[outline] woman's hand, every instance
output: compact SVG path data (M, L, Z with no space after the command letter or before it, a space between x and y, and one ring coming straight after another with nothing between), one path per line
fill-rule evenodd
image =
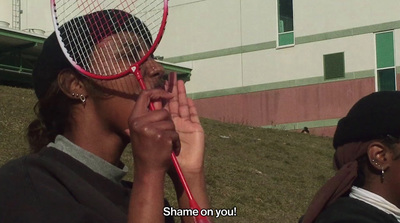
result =
M198 114L193 102L191 98L187 98L184 82L180 80L178 81L175 73L171 73L169 81L166 84L166 88L173 96L166 105L166 109L170 112L173 121L175 125L175 129L179 136L181 144L181 150L177 158L184 174L197 174L203 172L204 154L204 132L200 122Z
M206 187L204 173L204 132L200 122L198 114L193 102L190 98L187 98L185 87L183 81L176 81L176 73L172 73L169 80L166 84L166 90L172 92L173 98L169 100L165 108L171 113L172 119L175 125L175 129L179 135L181 143L181 150L177 158L184 176L193 196L201 208L209 208L209 203L206 191ZM187 196L184 192L181 183L178 179L177 174L174 169L171 169L169 174L174 183L180 208L191 208L189 200ZM181 222L194 222L193 217L182 217Z
M179 152L180 146L179 135L175 130L175 126L168 111L161 109L160 99L172 99L171 94L161 89L156 89L142 92L139 96L132 112L129 118L129 129L125 132L130 135L134 160L134 183L131 195L128 219L128 222L164 222L163 210L164 204L164 182L165 174L171 166L171 152ZM158 101L154 104L157 110L149 112L148 107L151 101Z
M143 91L138 98L128 122L129 126L129 131L127 131L130 135L131 139L135 169L150 171L156 171L160 170L165 171L170 167L171 162L170 155L173 151L177 153L179 152L180 146L179 136L175 130L175 126L168 111L161 108L159 101L162 99L169 99L173 96L166 91L159 89ZM148 107L151 101L156 103L153 103L156 108L156 111L149 111Z

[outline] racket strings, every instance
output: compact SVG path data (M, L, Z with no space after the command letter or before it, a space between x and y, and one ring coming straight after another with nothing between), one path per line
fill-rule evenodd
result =
M77 63L79 61L84 62L84 60L86 60L85 56L82 54L85 48L81 45L76 43L78 41L82 43L84 42L82 36L80 35L75 36L77 37L72 38L72 36L70 33L71 26L73 27L77 25L75 24L69 24L65 26L65 33L61 34L64 35L66 36L64 37L68 40L66 41L64 41L65 46L70 49L71 53L73 53L72 57L76 59L75 60Z
M93 0L89 1L81 0L54 0L57 7L57 14L56 18L58 27L62 41L72 61L84 70L96 75L107 76L116 75L127 70L135 63L141 64L143 56L149 52L153 46L153 40L159 33L163 18L164 6L164 1L160 0L137 0L133 1L119 0ZM107 41L103 41L106 37L110 37ZM101 42L101 47L95 47Z
M155 26L157 20L158 25L161 17L162 19L162 16L156 17L155 15L158 13L150 13L156 11L163 12L160 10L154 10L157 8L157 4L153 4L157 2L158 1L153 1L149 4L145 5L144 2L138 5L137 5L136 11L138 12L134 14L137 14L147 26L148 32L147 31L143 29L139 29L139 33L136 34L140 37L140 39L144 40L146 44L142 45L141 43L140 48L143 53L145 53L150 50L149 49L148 43L152 41L153 37L159 31L159 27ZM138 24L138 20L134 20L135 24L130 24L130 25L139 27L142 24ZM138 54L141 52L135 52L134 53ZM149 14L153 14L152 16L148 16ZM142 8L143 5L146 8ZM147 1L147 3L149 2L151 1ZM148 25L151 24L151 26ZM132 48L135 49L137 48Z
M116 73L114 72L121 69L118 67L118 63L114 63L117 59L114 52L112 47L108 41L103 47L104 50L94 47L96 51L96 55L100 55L101 56L99 61L95 60L97 64L97 69L101 69L95 73L98 73L104 75ZM98 13L93 15L93 20L86 23L91 24L91 29L92 31L90 35L94 38L94 44L100 42L105 38L111 35L114 42L116 41L112 35L114 31L112 27L103 23L97 21L113 21L112 15L103 13L102 14ZM94 30L99 30L99 32L95 33ZM90 70L90 72L94 72L94 70ZM92 16L88 16L89 19Z
M121 60L122 64L122 67L125 68L131 66L132 60L131 62L130 57L137 58L135 55L139 55L137 54L131 55L131 52L127 50L127 47L121 47L117 48L119 56L119 58L125 58ZM121 45L123 45L123 43L133 43L136 41L131 37L134 35L128 35L128 33L123 33L123 34L112 36L112 38L114 42L118 42ZM120 14L122 19L119 20L117 20L118 26L116 27L120 27L123 26L126 21L129 21L129 18L123 18L126 17L126 13L124 16L121 12ZM119 5L122 6L122 3ZM130 45L132 44L127 44Z
M88 14L92 12L99 11L101 10L101 3L100 5L99 1L93 1L81 0L79 5L79 2L78 4L78 8L84 9L81 11L85 11L86 14Z
M62 1L61 3L57 3L58 5L59 13L57 17L59 22L61 22L65 23L63 28L61 31L61 36L65 36L63 37L67 40L63 42L65 47L69 49L70 56L74 58L74 62L80 65L84 65L87 64L88 57L84 53L88 47L91 40L89 40L90 36L81 34L80 32L73 33L76 27L87 26L79 20L71 20L70 24L64 22L67 21L74 17L77 11L82 14L82 11L77 10L73 6L73 4L66 4L70 1ZM81 4L78 3L78 7L82 8L82 5L86 2L81 2Z
M66 35L69 39L70 46L68 47L70 48L73 55L74 60L86 70L91 71L91 66L95 66L96 67L100 67L96 60L89 61L91 60L87 55L93 52L89 52L92 48L91 46L94 41L91 35L88 35L83 32L76 32L75 27L86 27L82 29L85 30L89 30L87 26L87 23L83 22L83 20L73 20L73 23L67 31ZM71 36L76 36L75 38L71 38ZM91 65L90 67L89 64Z

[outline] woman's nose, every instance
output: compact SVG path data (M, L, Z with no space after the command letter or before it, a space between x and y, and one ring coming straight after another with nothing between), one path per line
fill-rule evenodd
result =
M165 71L162 65L160 64L152 58L149 58L143 65L142 69L142 73L151 78L155 77L162 78L164 77Z

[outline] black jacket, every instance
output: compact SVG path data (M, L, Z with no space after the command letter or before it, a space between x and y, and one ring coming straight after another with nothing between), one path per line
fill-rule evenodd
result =
M362 201L348 197L342 197L326 208L318 217L314 223L399 223L394 216L386 213Z
M48 222L67 223L95 222L98 223L119 223L127 222L127 215L129 204L131 183L124 181L123 186L119 185L96 173L81 163L64 153L53 148L45 148L37 154L31 154L12 161L0 168L0 222L5 223L23 223L27 222L32 223L44 223ZM169 218L165 222L173 222L173 219Z

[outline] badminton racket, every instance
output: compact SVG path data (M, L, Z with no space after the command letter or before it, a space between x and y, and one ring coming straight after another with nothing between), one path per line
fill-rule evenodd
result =
M164 33L168 12L168 0L89 0L50 0L52 12L53 22L57 39L64 54L71 64L77 71L86 76L97 79L106 80L116 79L129 74L134 74L142 89L147 89L141 74L140 67L149 57L152 57ZM174 153L170 155L184 189L189 199L191 209L201 210L192 195L181 170L178 162ZM196 222L208 222L207 218L200 215ZM150 110L154 110L154 105L150 103Z

